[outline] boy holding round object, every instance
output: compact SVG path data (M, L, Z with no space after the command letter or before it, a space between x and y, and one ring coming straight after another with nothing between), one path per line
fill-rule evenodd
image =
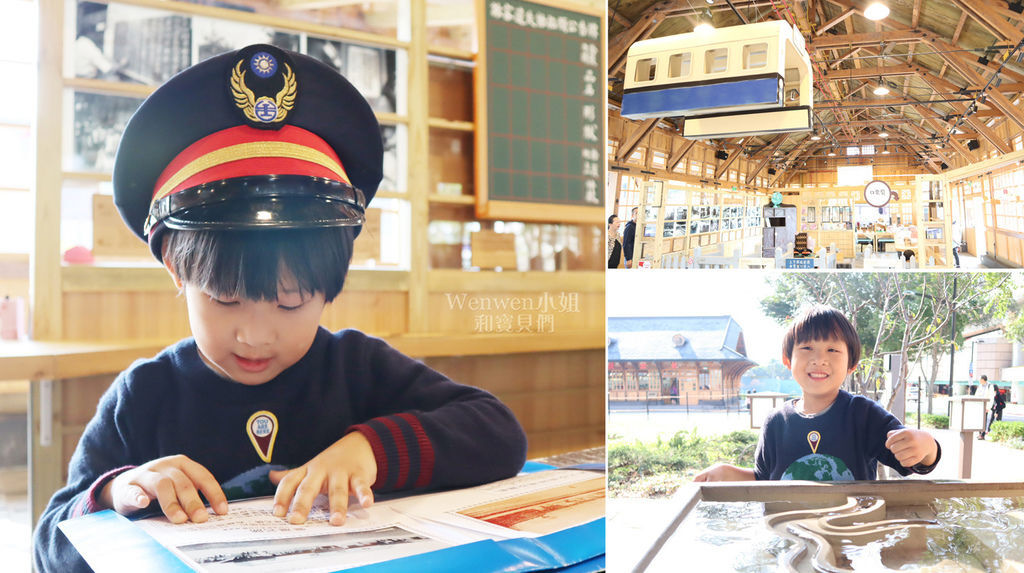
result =
M881 462L905 476L911 473L926 474L934 469L942 455L938 443L928 432L904 427L897 418L870 399L841 390L842 383L859 362L861 346L856 331L845 316L832 307L818 305L810 308L794 320L783 339L783 362L802 388L802 397L786 403L766 417L757 447L755 468L742 468L729 464L716 464L697 475L693 481L794 480L834 481L875 479L877 463Z
M275 514L296 525L305 522L317 494L328 494L331 524L344 524L350 495L368 507L376 492L468 486L514 476L524 464L526 436L510 410L487 392L458 384L379 340L351 329L332 333L318 325L324 309L341 291L366 208L382 177L383 150L378 123L365 99L337 72L309 57L266 45L255 45L206 60L172 78L145 100L126 127L114 167L115 202L128 226L148 244L186 300L193 335L148 360L136 361L105 393L72 458L67 485L53 496L35 532L35 565L41 571L87 570L85 563L56 526L61 520L108 508L125 515L157 506L172 523L203 522L210 517L203 498L217 514L227 513L229 499L273 494Z

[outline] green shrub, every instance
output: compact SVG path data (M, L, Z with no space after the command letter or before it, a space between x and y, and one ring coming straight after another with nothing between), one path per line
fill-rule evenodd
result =
M669 496L679 487L705 468L717 462L726 462L752 468L758 433L747 430L734 432L720 436L701 436L695 430L678 432L666 442L659 437L654 443L645 443L638 441L632 443L610 442L608 449L608 488L611 496L629 496L656 497Z
M945 415L927 414L922 414L922 427L926 427L940 429L949 429L949 417ZM906 426L916 426L916 413L908 413Z
M1004 441L1013 439L1024 440L1024 422L997 421L992 423L991 430L988 435L992 441Z

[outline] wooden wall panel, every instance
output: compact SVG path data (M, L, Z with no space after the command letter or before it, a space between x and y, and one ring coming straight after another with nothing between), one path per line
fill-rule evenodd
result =
M427 364L457 381L479 387L493 393L511 408L526 431L530 444L529 457L539 457L569 450L601 446L604 442L604 351L600 349L566 352L484 356L468 358L448 357L428 359Z
M474 195L474 168L473 164L474 150L474 132L468 132L444 129L431 129L429 137L430 158L429 181L428 193L433 194L438 193L439 184L461 184L461 195Z
M63 296L65 313L64 318L64 338L68 340L89 340L100 341L134 339L174 339L190 336L184 299L174 291L154 291L150 292L65 292Z
M429 117L449 120L473 122L473 69L440 64L430 64L429 69ZM473 158L470 151L468 157Z
M403 292L376 292L356 291L348 292L343 290L340 296L326 309L321 321L324 326L333 331L345 328L354 328L376 336L384 336L408 332L408 295Z
M67 340L92 340L159 339L173 340L190 336L185 300L172 291L155 292L115 292L107 293L85 292L71 292L63 294L67 313L65 320L65 331ZM406 308L408 296L402 292L386 292L345 291L326 309L321 323L330 329L356 328L378 336L407 332Z

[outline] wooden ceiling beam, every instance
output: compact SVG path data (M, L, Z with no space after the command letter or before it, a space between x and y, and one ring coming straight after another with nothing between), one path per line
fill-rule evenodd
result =
M969 1L961 0L952 0L950 1L991 33L1002 41L1008 41L1015 45L1024 40L1024 34L1007 21L991 7L976 0Z
M608 48L609 76L614 76L624 67L628 50L633 43L645 39L651 35L663 19L658 7L667 3L662 2L651 7L632 25L618 34L614 40L610 43Z
M784 174L789 170L789 166L796 156L806 148L810 142L810 138L805 138L788 153L782 164L782 173L777 173L775 179L769 183L769 187L777 186L777 184Z
M1009 153L1013 149L992 130L985 125L980 119L973 116L969 116L965 119L973 127L987 140L995 146L1001 153ZM956 90L955 85L926 71L918 75L936 91L949 90ZM965 114L966 110L966 106L955 102L946 102L946 104L952 108L956 114L961 115Z
M716 169L714 177L717 180L721 180L722 176L726 174L729 168L735 161L742 156L741 149L733 149L726 160L720 165ZM729 140L730 143L733 140Z
M771 160L776 150L789 138L789 134L781 134L772 144L764 149L766 152L764 156L758 163L755 169L747 174L746 184L751 185L757 176L767 165Z
M921 0L914 0L914 3L912 13L911 27L915 28L918 27L920 14L921 4Z
M840 80L863 79L894 76L914 75L919 67L910 65L895 65L893 66L871 67L859 69L845 69L828 71L822 72L822 77L829 81Z
M693 147L696 142L696 140L679 137L672 137L673 145L675 145L675 141L680 140L683 142L679 147L672 152L666 163L666 170L669 172L673 172L679 163Z
M980 86L986 85L987 81L970 66L967 60L957 53L948 53L955 47L936 38L929 38L928 43L934 47L945 61L952 66L970 83ZM985 95L991 103L1019 126L1024 128L1024 114L997 89L988 91Z
M621 162L625 161L636 149L642 140L652 132L660 118L648 118L638 125L631 123L637 127L625 138L623 143L616 152L615 160Z
M842 22L857 12L853 9L847 9L838 16L820 26L814 33L815 36L820 36L833 27Z
M974 163L976 160L968 149L951 137L949 142L956 152L960 155L969 163ZM937 120L929 118L925 118L925 122L937 133L941 133L945 129L948 133L948 126Z
M630 28L633 24L627 18L615 10L609 5L608 8L609 15L613 20L617 22L625 28Z
M923 34L920 30L907 29L905 30L896 30L880 33L855 33L831 35L810 39L807 44L809 50L819 50L839 48L872 47L876 47L883 42L887 44L898 43L914 43L922 41Z

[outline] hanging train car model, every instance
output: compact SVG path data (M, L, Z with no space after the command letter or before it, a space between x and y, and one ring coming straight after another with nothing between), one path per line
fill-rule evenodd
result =
M683 137L702 139L812 130L813 99L811 66L801 32L784 21L770 21L717 29L710 33L694 32L636 42L628 49L621 115L630 119L684 116Z

